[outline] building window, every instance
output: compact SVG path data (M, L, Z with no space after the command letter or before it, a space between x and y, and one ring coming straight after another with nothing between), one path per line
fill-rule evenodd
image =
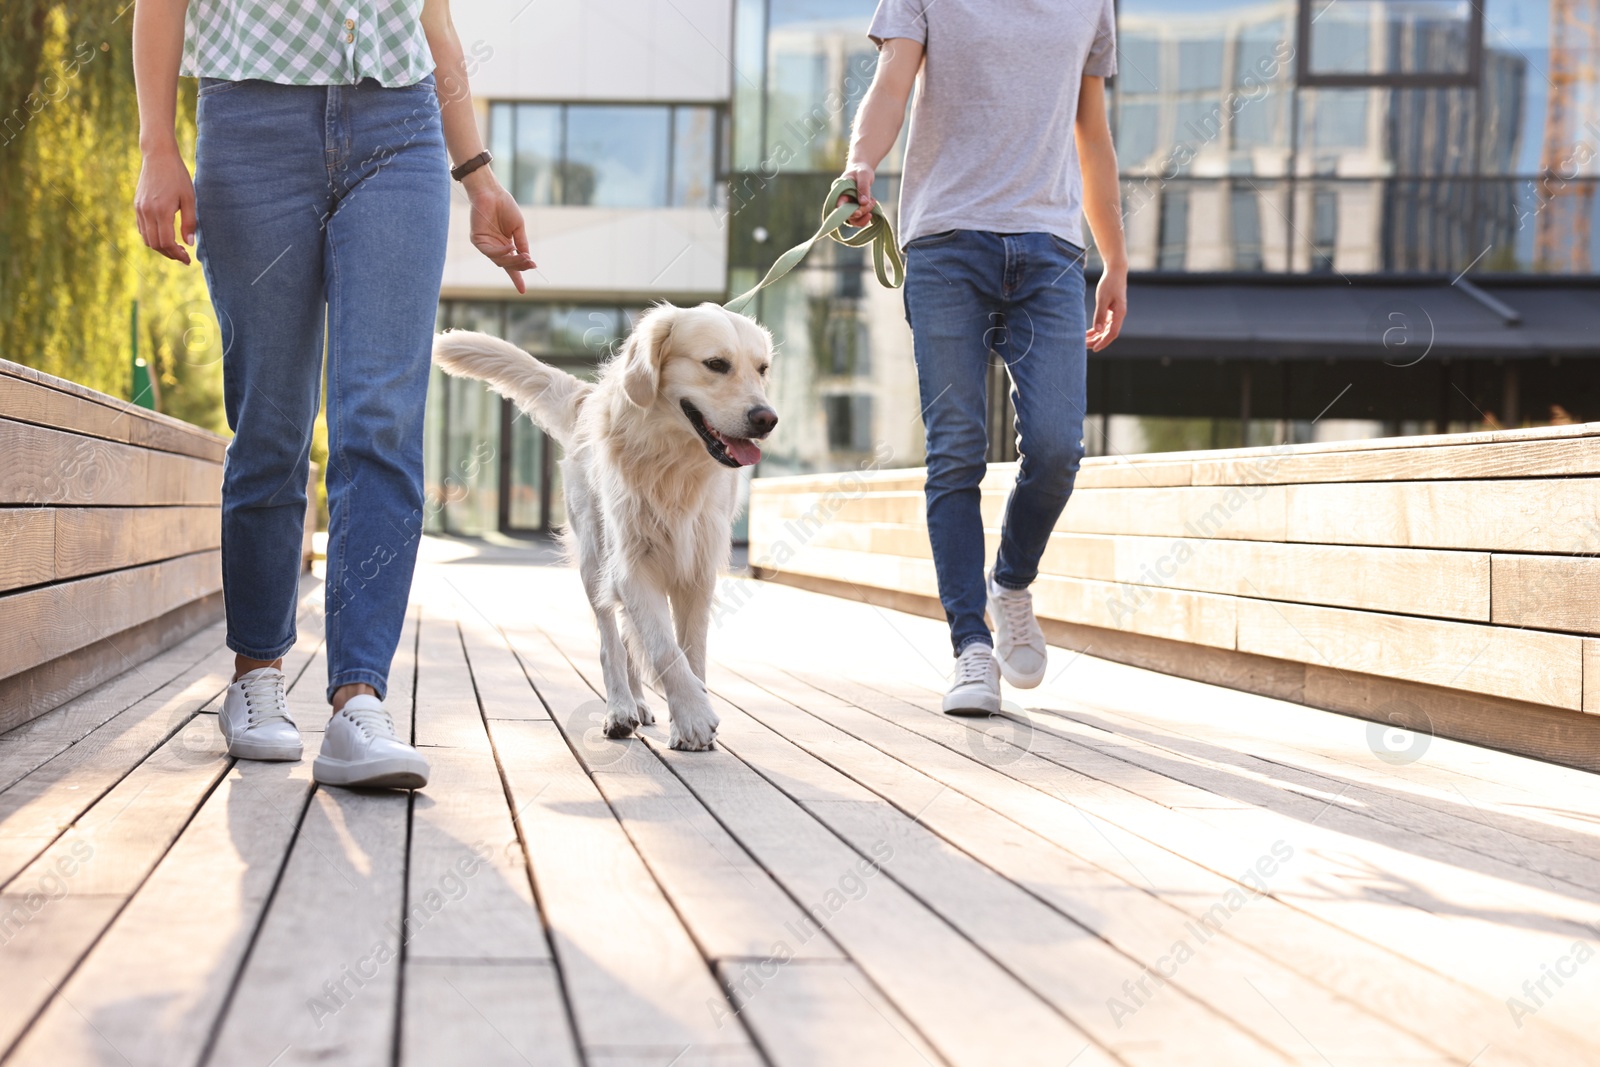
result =
M828 322L825 373L836 376L864 377L871 375L870 346L870 332L866 321L853 317L837 317Z
M1261 241L1260 194L1253 188L1236 186L1230 190L1230 220L1232 231L1235 270L1246 271L1259 271L1263 269Z
M1301 85L1350 86L1477 86L1484 16L1482 5L1471 0L1299 0L1299 81Z
M870 452L872 447L873 396L866 394L835 394L822 397L827 429L828 448L833 451Z
M1334 272L1338 229L1337 194L1333 190L1319 189L1313 193L1311 268L1312 273Z
M1160 199L1158 269L1163 270L1183 270L1185 266L1188 235L1188 215L1189 199L1187 189L1168 189L1162 191Z
M496 102L490 105L490 139L497 174L519 203L530 206L565 205L623 208L651 208L669 206L715 206L720 110L697 105L629 105Z

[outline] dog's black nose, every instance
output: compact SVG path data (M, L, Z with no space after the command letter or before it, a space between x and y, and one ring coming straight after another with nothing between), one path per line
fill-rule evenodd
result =
M770 433L778 422L778 415L772 408L765 406L757 406L747 411L747 424L752 432L752 436L761 436Z

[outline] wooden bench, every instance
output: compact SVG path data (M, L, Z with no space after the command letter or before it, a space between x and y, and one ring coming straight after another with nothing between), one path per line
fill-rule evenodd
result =
M1600 423L1526 430L1088 459L1072 499L1052 536L1033 592L1051 643L1114 660L1600 771ZM764 577L943 618L927 537L920 470L864 471L755 480L752 488L749 559ZM982 505L991 560L1015 464L992 465L982 486Z
M0 360L0 597L0 731L12 728L137 665L223 616L220 555L220 490L225 438L12 362Z

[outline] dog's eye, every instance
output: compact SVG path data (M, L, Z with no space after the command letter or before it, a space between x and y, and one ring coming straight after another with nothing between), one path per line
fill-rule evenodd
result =
M764 377L769 370L770 364L762 364L758 369L758 374Z
M719 374L725 374L732 370L732 365L728 360L720 358L716 358L705 361L703 365L712 371Z

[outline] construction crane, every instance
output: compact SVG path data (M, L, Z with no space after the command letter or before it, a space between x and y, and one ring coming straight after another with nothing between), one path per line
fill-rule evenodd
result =
M1583 179L1594 173L1595 135L1600 129L1600 14L1600 0L1550 0L1549 84L1538 188L1540 202L1535 235L1534 266L1539 271L1586 273L1592 269L1590 253L1595 182ZM1587 150L1580 149L1580 138L1587 138Z

